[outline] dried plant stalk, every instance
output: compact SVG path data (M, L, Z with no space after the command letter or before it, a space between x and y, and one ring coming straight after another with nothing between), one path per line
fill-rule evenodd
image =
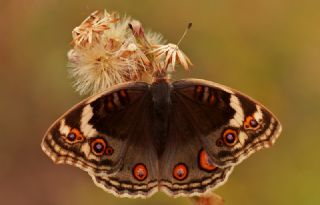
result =
M194 205L224 205L224 201L222 197L212 192L210 192L210 194L200 197L192 197L191 199Z

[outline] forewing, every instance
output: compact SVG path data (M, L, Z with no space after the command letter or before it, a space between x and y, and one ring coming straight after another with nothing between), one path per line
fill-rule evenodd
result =
M275 142L281 131L281 125L274 115L258 102L239 92L225 86L213 82L195 79L189 79L173 82L173 93L177 99L177 103L185 108L187 113L186 118L191 122L195 135L200 139L201 143L211 159L216 166L225 167L230 166L238 163L259 149L269 147Z
M72 108L67 112L52 125L46 133L41 144L43 151L56 163L64 163L73 165L91 173L102 174L111 174L121 169L129 146L129 142L135 137L137 119L140 115L144 105L148 101L149 91L149 86L145 83L127 83L113 87L100 94L88 98Z

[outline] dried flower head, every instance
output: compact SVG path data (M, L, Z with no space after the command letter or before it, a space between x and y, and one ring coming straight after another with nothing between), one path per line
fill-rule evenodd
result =
M150 31L145 33L141 23L128 17L121 18L115 13L110 14L105 11L95 11L78 26L72 31L73 43L73 47L68 53L68 57L71 76L75 79L74 85L77 91L81 94L97 93L115 84L130 81L148 79L153 75L160 72L165 75L170 70L174 70L177 61L187 70L191 64L190 59L179 49L177 45L171 44L163 45L164 41L162 35Z
M128 29L128 24L133 20L129 17L120 18L120 17L116 15L116 18L119 20L115 23L113 23L109 25L109 29L105 30L101 36L101 37L99 38L108 40L107 45L112 47L116 49L119 48L124 41L129 38L132 37L132 33Z
M91 45L94 41L98 41L100 36L102 32L108 29L109 29L110 24L115 23L118 19L114 18L114 14L110 14L106 11L101 11L99 10L94 12L88 17L78 26L72 31L73 41L76 47L77 46L86 46Z
M137 65L138 66L139 66L145 70L149 68L151 66L151 62L150 61L144 52L138 46L134 38L128 38L122 45L118 51L116 55L120 56L122 58L126 58L134 60Z
M114 84L124 81L125 76L132 73L128 73L127 70L132 68L129 60L123 60L112 55L106 52L103 46L97 45L90 49L84 50L78 51L80 50L73 50L69 52L69 59L72 59L73 61L70 60L70 66L73 68L71 74L76 80L75 83L76 90L80 92L80 94L86 94L90 91L95 93L101 91L100 87L101 88L106 88ZM133 73L136 73L134 69L133 69ZM130 66L131 68L127 68Z
M146 35L146 38L148 42L152 45L161 45L166 43L166 42L161 34L159 33L154 32L149 30L150 31L147 31L145 35Z
M192 64L189 58L182 52L177 45L170 43L166 45L155 45L153 51L152 49L151 53L154 53L155 57L158 60L156 61L160 61L164 60L165 64L163 69L168 69L166 68L170 67L174 70L176 63L177 62L178 62L182 65L184 69L188 70L190 65L192 65Z

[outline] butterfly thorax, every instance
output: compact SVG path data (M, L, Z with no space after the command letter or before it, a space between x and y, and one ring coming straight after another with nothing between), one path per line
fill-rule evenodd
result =
M157 150L158 155L159 157L163 153L165 144L168 134L168 123L170 111L171 99L170 97L171 93L171 85L167 80L163 79L162 80L158 79L157 80L151 84L151 88L153 107L153 133L155 143Z

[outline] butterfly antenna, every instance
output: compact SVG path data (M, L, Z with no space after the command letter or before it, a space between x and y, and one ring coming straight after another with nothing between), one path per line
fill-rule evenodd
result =
M183 34L176 45L178 46L184 38L192 26L192 25L191 21L190 23L188 23L187 27L184 32Z

